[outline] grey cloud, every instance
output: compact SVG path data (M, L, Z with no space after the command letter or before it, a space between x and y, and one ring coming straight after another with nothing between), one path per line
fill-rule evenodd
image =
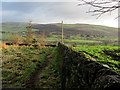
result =
M117 13L117 11L116 11L111 15L108 14L104 15L98 19L97 18L96 20L97 16L90 16L93 14L87 14L86 11L88 11L89 7L87 6L77 6L78 4L78 2L38 2L30 2L18 3L14 3L10 2L12 3L4 3L3 6L3 11L5 15L3 17L5 22L6 21L28 21L26 20L31 19L35 22L40 23L48 23L57 22L61 22L61 20L64 20L65 23L86 23L106 25L111 26L111 25L114 26L118 23L113 19L116 17ZM115 25L111 24L114 22Z
M42 6L43 4L44 3L30 2L25 2L27 3L23 2L3 2L2 5L2 10L4 11L5 10L14 11L18 12L16 11L24 13L30 12L33 12L36 8Z

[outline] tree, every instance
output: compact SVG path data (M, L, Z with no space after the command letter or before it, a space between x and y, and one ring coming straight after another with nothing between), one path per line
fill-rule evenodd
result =
M120 4L119 6L120 0L79 0L81 1L79 5L90 5L91 6L88 12L89 13L91 13L92 11L93 15L98 15L98 18L102 15L109 12L110 13L113 11L118 10L119 7L120 9ZM119 16L118 14L117 19Z
M29 45L31 45L35 47L40 49L44 47L46 45L45 36L44 35L40 35L36 34L32 31L33 27L32 26L32 21L31 21L27 24L29 25L25 28L27 28L26 35L22 37L26 37L25 38L24 42Z
M31 20L28 24L29 25L25 28L27 29L26 34L27 34L26 37L26 42L27 44L31 44L33 39L33 38L32 25L31 21L32 22Z

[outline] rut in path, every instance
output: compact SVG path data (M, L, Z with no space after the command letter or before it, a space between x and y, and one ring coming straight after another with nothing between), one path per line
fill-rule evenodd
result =
M44 63L41 67L40 65L37 71L36 69L36 71L32 77L31 77L30 81L29 81L27 86L25 87L28 88L36 88L38 84L39 77L43 70L47 67L49 63L49 59L47 57L45 61L44 59Z

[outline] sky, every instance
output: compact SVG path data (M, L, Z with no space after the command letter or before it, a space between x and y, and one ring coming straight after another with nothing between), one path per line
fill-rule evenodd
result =
M93 16L92 17L93 13L85 13L89 10L90 6L79 6L77 5L81 2L77 0L66 0L66 3L65 0L31 0L2 0L2 10L0 7L0 11L2 14L0 13L0 16L2 16L2 21L0 18L0 22L29 22L29 20L32 20L33 23L45 24L48 23L59 23L63 20L65 24L75 24L77 23L88 24L103 25L113 27L118 27L118 19L114 19L117 17L118 13L118 11L117 10L111 13L104 14L104 15L97 19L97 16ZM0 4L1 6L1 2Z

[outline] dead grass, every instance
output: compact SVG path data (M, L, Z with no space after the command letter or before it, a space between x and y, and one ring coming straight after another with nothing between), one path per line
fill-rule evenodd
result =
M7 49L9 47L4 43L6 42L0 42L0 49Z

